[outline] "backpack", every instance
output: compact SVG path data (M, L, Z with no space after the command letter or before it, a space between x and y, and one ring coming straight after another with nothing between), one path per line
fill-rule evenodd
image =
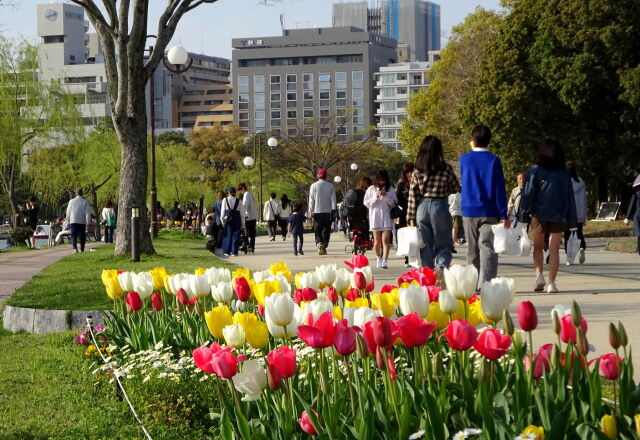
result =
M239 198L236 198L233 210L232 211L228 203L228 199L225 199L225 203L227 207L226 215L225 215L223 219L224 223L226 223L232 220L232 215L233 211L237 211L238 206L239 202Z

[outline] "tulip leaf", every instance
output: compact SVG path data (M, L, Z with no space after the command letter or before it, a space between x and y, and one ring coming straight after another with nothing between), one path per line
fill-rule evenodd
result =
M232 440L234 439L233 428L231 424L230 418L229 418L227 413L226 410L223 410L222 416L221 431L221 435L224 440Z
M587 423L583 423L576 427L576 432L581 440L608 440L608 437L601 431L597 428Z
M239 409L240 408L236 407L234 409L236 420L236 424L239 431L243 439L247 439L252 438L251 433L251 429L250 431L249 425L245 417Z
M441 414L440 409L436 400L430 393L425 393L425 400L427 404L428 410L427 414L429 418L429 427L433 438L438 439L442 439L446 438L444 431L444 421Z
M401 412L399 423L399 436L398 438L402 440L407 438L409 436L410 426L411 407L409 399L405 397L402 401L401 406L402 407Z

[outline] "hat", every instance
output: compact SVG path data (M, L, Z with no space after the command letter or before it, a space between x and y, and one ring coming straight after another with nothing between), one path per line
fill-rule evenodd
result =
M317 172L317 177L320 178L326 178L327 174L327 170L325 169L319 169Z
M236 192L236 188L234 187L228 187L227 189L227 193L235 194Z

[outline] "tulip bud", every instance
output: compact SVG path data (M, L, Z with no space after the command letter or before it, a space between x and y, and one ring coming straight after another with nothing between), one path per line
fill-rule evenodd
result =
M163 307L163 302L162 297L160 293L157 292L152 294L151 298L152 308L156 311L161 311Z
M551 366L555 369L557 369L561 364L562 355L559 346L556 344L554 344L552 349L550 362L551 360Z
M580 326L577 330L577 348L579 353L583 356L587 356L589 352L589 345L588 340L585 333L584 332Z
M479 374L479 380L483 382L489 382L490 378L490 369L487 362L482 361L480 365Z
M581 326L581 319L582 317L580 308L577 302L573 300L572 304L571 313L573 325L577 328Z
M640 414L636 414L634 417L634 418L636 433L637 434L640 436Z
M520 348L524 345L524 342L522 337L522 333L519 331L515 331L513 335L512 335L514 347L516 348L516 350Z
M383 371L387 368L387 363L385 355L382 347L378 346L376 350L376 364L379 369Z
M611 346L616 350L618 350L621 345L621 338L620 333L614 324L611 322L609 325L609 341Z
M607 414L602 417L601 421L601 425L603 433L610 439L615 439L618 433L616 420L614 416L613 416Z
M360 331L356 333L356 338L358 354L359 354L362 359L366 358L369 356L369 352L365 341Z
M628 343L628 337L624 326L620 321L618 324L618 330L620 334L620 339L622 347L626 347Z
M509 335L512 336L514 335L515 329L513 321L509 312L506 308L503 313L503 327L504 333Z
M553 310L552 314L552 318L553 330L556 335L559 335L561 331L561 326L558 314L556 310Z

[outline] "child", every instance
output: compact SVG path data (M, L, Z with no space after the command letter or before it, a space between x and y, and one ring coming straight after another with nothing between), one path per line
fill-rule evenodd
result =
M635 192L631 200L627 214L624 222L628 225L630 221L634 222L633 230L633 234L638 237L637 242L637 251L640 256L640 182L632 188L636 191Z
M303 240L304 222L307 218L302 214L300 213L301 209L300 203L293 205L293 212L289 219L288 231L293 237L293 245L294 255L297 256L298 254L305 255L302 249L303 245ZM299 247L298 244L298 239L299 241Z

